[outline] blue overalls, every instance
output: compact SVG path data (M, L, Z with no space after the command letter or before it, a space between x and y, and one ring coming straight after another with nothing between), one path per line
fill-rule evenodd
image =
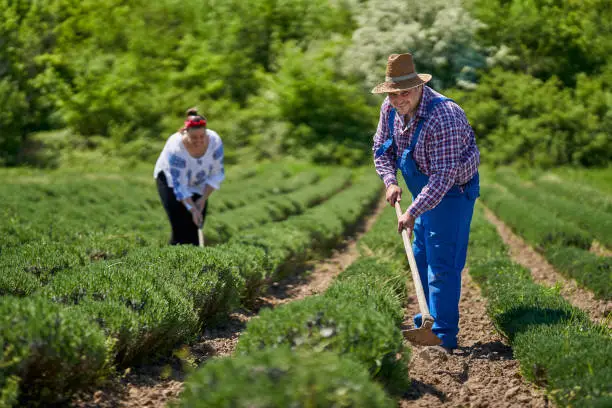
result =
M413 250L430 312L434 320L433 331L442 341L442 346L449 348L457 348L459 313L458 307L460 296L462 270L465 265L470 227L475 201L479 194L479 176L477 172L471 180L463 186L453 186L436 207L426 212L415 220ZM429 181L429 177L421 172L418 168L412 154L418 141L424 119L420 118L410 145L397 160L396 166L400 169L414 200ZM394 130L395 108L389 113L389 138L375 153L376 158L385 153L391 145L397 151L393 136ZM442 96L430 101L426 111L428 117L437 104L451 100ZM415 327L420 327L422 317L418 313L414 318Z

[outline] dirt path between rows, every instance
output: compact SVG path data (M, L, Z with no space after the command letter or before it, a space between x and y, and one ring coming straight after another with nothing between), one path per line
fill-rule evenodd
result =
M595 240L592 244L591 248L588 250L598 256L607 257L612 257L612 250L611 250L607 248L599 242Z
M425 347L412 346L413 352L409 368L409 375L412 382L412 388L400 402L400 407L488 407L492 408L513 407L549 407L549 403L543 392L524 380L520 374L518 361L514 360L512 350L497 333L486 312L486 301L481 295L479 287L474 283L466 269L463 273L460 307L460 330L458 339L459 347L452 355L431 355ZM412 295L406 309L406 328L412 328L412 316L418 312L416 296Z
M605 324L606 317L612 314L612 301L596 299L593 293L578 286L575 280L566 278L554 269L541 254L536 251L517 235L490 210L485 207L485 217L496 227L499 234L505 243L509 248L512 260L529 269L535 282L550 287L560 285L560 294L573 305L588 313L591 319L595 322ZM612 318L607 324L612 328Z
M120 378L116 378L107 388L82 396L74 401L71 406L76 408L155 407L164 407L168 403L176 400L180 393L189 368L185 369L180 361L189 361L192 367L198 367L211 357L231 355L234 350L241 333L250 319L256 316L259 310L267 307L271 308L286 303L324 292L338 274L358 258L357 240L370 229L387 204L384 200L380 200L375 207L356 228L356 232L347 238L325 260L314 260L301 267L302 273L273 283L265 295L261 296L252 310L241 309L233 312L223 321L204 331L198 342L175 353L175 357L168 358L149 365L130 369Z

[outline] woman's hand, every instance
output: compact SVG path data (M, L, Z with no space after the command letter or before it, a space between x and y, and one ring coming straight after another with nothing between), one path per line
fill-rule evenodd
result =
M203 218L201 212L198 207L197 202L196 205L191 208L190 211L192 215L192 219L194 223L199 229L202 224L203 220Z
M202 196L195 201L195 205L198 209L200 213L203 211L207 198L204 196Z
M395 206L395 201L400 202L401 200L401 196L402 192L401 188L398 185L392 184L387 188L386 193L386 200L391 206Z
M407 210L405 213L401 215L398 219L398 232L401 233L403 229L406 229L409 237L412 237L412 233L413 233L415 221L416 220Z

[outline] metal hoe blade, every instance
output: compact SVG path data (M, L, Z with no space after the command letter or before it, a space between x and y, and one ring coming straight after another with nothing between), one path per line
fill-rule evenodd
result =
M406 330L403 331L404 338L411 343L415 345L426 346L432 346L439 345L442 343L441 339L434 334L432 330L433 320L430 316L429 318L424 318L422 324L419 328Z

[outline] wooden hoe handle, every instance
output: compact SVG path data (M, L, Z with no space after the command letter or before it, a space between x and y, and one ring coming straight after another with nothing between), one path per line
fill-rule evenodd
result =
M198 235L199 245L200 247L204 247L205 243L204 240L203 229L203 225L199 225L201 226L198 226Z
M417 266L414 256L411 242L406 229L403 229L401 234L403 239L404 245L410 268L415 288L419 306L422 316L423 321L431 319L431 317L425 297L423 288ZM398 219L402 216L402 211L399 202L395 201L395 208Z

